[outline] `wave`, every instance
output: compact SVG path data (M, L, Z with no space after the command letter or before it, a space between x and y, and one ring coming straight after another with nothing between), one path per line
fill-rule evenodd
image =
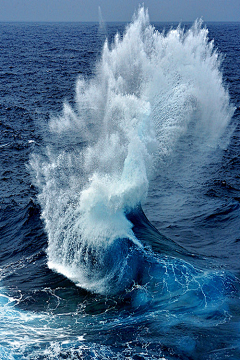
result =
M84 289L102 294L115 294L127 289L130 285L143 282L144 268L157 261L152 251L176 257L191 256L184 249L159 234L148 221L141 209L147 197L150 181L155 176L178 155L187 154L189 148L194 149L192 161L196 164L203 163L210 151L219 144L233 113L228 93L224 87L221 71L221 58L215 49L213 41L209 41L207 29L197 20L188 31L180 27L161 34L149 22L148 12L142 6L122 35L117 34L112 44L105 42L100 59L96 65L95 74L91 79L78 78L76 85L76 100L74 108L65 101L62 114L51 119L49 136L42 154L33 154L30 162L39 192L38 198L48 238L48 267L62 274Z

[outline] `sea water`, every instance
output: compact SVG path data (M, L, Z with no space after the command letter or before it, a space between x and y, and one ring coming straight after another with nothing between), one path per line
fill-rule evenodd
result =
M0 355L2 359L201 359L239 358L239 300L238 231L239 227L238 128L238 69L233 65L237 51L239 24L211 24L207 27L199 19L192 25L151 24L146 10L140 7L130 24L112 24L105 26L94 24L1 24L3 42L2 57L3 99L1 105L2 190L1 221L1 342ZM9 94L10 83L15 91Z

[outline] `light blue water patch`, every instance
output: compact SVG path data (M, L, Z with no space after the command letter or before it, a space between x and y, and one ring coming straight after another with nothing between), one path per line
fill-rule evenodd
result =
M212 326L224 323L229 320L231 311L230 312L231 299L236 298L239 290L239 284L238 280L226 272L220 271L204 271L197 268L183 260L165 256L151 259L143 274L142 281L142 285L135 285L132 289L131 293L132 299L132 304L134 308L146 307L151 312L162 316L166 316L166 327L175 325L184 321L186 323L196 326Z
M0 340L1 338L0 349L1 359L23 359L21 358L31 359L30 355L26 356L23 354L31 354L35 349L41 349L44 343L47 344L55 340L63 338L68 334L68 328L62 328L60 320L57 324L51 313L38 313L20 310L18 307L22 299L21 293L19 291L19 296L13 297L7 295L7 291L3 288L0 288Z

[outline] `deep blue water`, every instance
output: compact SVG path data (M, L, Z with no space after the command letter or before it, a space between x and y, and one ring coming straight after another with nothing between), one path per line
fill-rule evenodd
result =
M127 31L126 24L106 24L104 28L92 23L0 23L0 64L0 151L0 359L240 359L240 268L239 264L240 196L239 150L240 88L240 23L213 23L198 25L187 32L193 24L186 24L184 31L177 29L177 24L155 24L152 33L145 15L140 13ZM117 30L121 35L112 46ZM106 36L110 44L103 50ZM209 30L206 40L204 26ZM214 39L213 50L208 44Z

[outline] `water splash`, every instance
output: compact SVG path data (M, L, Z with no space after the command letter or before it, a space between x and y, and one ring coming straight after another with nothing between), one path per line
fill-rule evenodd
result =
M65 102L61 116L51 119L50 126L53 135L52 144L48 146L44 157L33 156L31 166L35 170L37 184L40 190L39 197L49 242L47 253L49 267L63 274L81 286L89 290L101 293L117 292L122 290L138 277L141 260L144 256L143 247L132 231L133 224L124 215L146 200L150 179L165 159L173 153L183 136L188 137L198 148L215 147L229 122L232 114L228 94L223 85L219 55L214 49L214 42L209 42L207 30L199 20L187 31L179 27L166 33L159 33L149 22L148 12L141 7L122 35L116 34L113 44L105 42L100 60L96 66L95 76L91 79L78 78L76 85L76 104L74 108Z
M98 10L99 26L99 32L100 34L104 34L106 37L107 33L106 24L103 18L101 8L99 5Z

